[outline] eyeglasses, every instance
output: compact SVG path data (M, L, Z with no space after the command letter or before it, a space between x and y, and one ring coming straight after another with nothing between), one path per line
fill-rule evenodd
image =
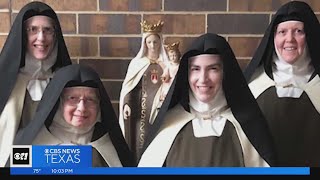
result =
M77 106L81 101L82 99L84 103L84 104L89 107L95 107L99 104L99 100L95 98L84 98L73 96L65 96L61 99L63 99L63 101L66 105L73 106Z
M33 26L29 26L31 27L27 27L26 29L29 34L34 35L35 35L41 32L45 35L53 35L55 33L55 29L52 27L45 27Z

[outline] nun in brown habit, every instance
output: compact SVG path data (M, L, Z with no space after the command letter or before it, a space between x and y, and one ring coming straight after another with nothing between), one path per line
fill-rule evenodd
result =
M0 146L0 167L3 167L8 159L15 136L18 131L28 125L31 120L39 102L47 85L57 69L70 64L71 62L65 42L62 33L58 17L53 9L46 4L41 2L32 2L25 5L16 16L0 55Z
M267 167L272 166L274 162L273 145L268 127L264 118L248 86L231 48L226 40L222 37L215 34L208 33L202 35L195 40L189 49L182 57L176 77L161 108L150 135L147 139L145 149L138 165L140 167L210 167L214 166L221 167Z
M319 76L320 72L320 26L317 17L311 8L307 3L299 1L292 1L281 6L274 16L265 33L263 38L250 63L244 72L250 88L260 107L269 125L275 144L277 156L277 166L303 166L320 167L320 143L316 141L320 138L320 80Z
M58 71L50 82L39 105L34 119L25 129L18 134L14 144L53 145L92 145L92 162L93 167L114 167L133 166L132 155L126 143L121 131L116 114L106 91L97 73L93 69L81 65L75 64L64 67Z

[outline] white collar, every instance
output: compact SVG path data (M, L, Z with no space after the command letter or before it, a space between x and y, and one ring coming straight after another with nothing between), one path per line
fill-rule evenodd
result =
M228 107L223 90L220 87L220 89L213 100L212 101L208 103L204 103L196 99L192 92L190 90L189 93L190 107L191 113L196 115L196 118L192 120L193 129L195 137L221 136L223 130L226 122L226 118L222 117L221 113L228 108Z
M311 76L314 71L314 68L311 63L311 58L310 58L307 46L306 46L301 56L294 64L290 64L284 61L279 53L275 47L276 50L273 56L273 66L272 64L273 77L276 84L276 90L278 97L288 97L299 98L303 92L302 86L306 84L309 80Z
M30 95L32 100L36 101L40 101L42 97L44 91L50 79L53 75L53 71L52 73L51 68L55 63L57 58L57 54L58 48L56 43L53 50L49 56L46 60L39 60L35 58L27 51L25 57L25 66L20 69L20 72L24 73L30 76L31 79L29 81L27 87L27 89Z

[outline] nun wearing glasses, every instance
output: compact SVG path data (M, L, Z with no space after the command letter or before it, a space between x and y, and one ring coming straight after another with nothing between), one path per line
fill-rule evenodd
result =
M9 157L12 144L18 131L26 127L33 117L34 113L46 87L56 70L67 65L72 64L69 55L63 36L58 17L54 10L46 4L41 2L32 2L27 4L21 9L17 15L5 42L0 55L0 146L0 168L4 166Z
M75 64L63 68L58 71L48 86L39 105L34 119L25 130L18 134L14 144L51 145L92 145L92 167L115 167L132 166L132 157L121 131L118 120L106 91L97 73L89 67Z

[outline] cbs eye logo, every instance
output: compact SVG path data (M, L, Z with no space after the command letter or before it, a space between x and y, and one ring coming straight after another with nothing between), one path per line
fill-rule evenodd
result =
M31 154L32 156L31 146L22 146L15 145L12 149L12 153L10 158L11 162L11 167L31 167L31 158L32 160Z

